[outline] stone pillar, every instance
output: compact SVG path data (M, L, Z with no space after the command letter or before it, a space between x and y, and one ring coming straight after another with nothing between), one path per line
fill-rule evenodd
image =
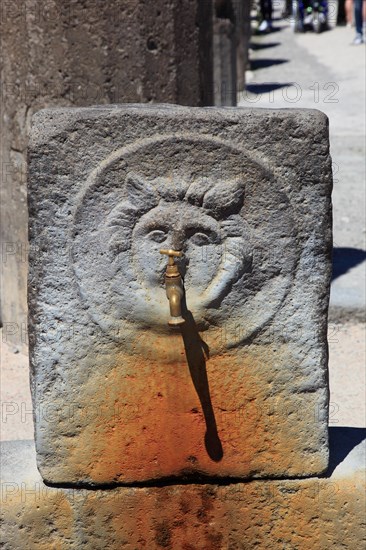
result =
M26 344L26 281L28 249L26 195L26 164L25 159L30 122L33 112L48 106L58 106L132 102L165 102L196 106L212 104L212 23L210 3L197 0L176 0L168 3L164 0L149 2L145 0L116 0L105 2L90 0L83 2L68 0L4 0L1 4L1 157L1 231L2 251L1 314L4 327L4 338L20 346Z
M237 100L237 52L235 18L231 0L215 0L214 4L213 35L214 85L214 104L217 106L236 106Z
M213 47L214 45L214 104L217 106L235 106L237 103L237 93L243 90L245 86L245 74L248 64L249 43L251 30L250 25L250 8L251 2L248 0L214 0Z
M237 91L243 91L245 87L245 72L248 67L249 57L248 59L249 47L249 42L251 33L250 18L250 14L251 0L233 0L233 6L235 17L236 50L236 63L237 85Z

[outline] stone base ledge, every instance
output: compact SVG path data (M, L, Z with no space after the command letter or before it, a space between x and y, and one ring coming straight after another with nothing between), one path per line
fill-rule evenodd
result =
M78 549L82 547L98 550L140 549L225 550L275 549L298 550L354 549L363 547L365 532L363 528L366 508L365 495L365 440L361 441L362 430L355 430L354 445L352 451L352 433L345 428L339 428L344 443L341 448L334 441L332 474L327 477L296 480L265 480L223 485L213 484L193 484L138 488L122 487L104 490L47 487L43 482L36 468L34 441L9 441L2 444L2 475L1 488L3 531L1 546L3 550L34 549Z

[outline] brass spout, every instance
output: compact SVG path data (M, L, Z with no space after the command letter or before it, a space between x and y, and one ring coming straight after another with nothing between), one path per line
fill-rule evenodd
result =
M171 318L169 319L168 324L174 326L183 324L185 321L181 315L181 300L183 296L183 292L181 276L179 274L179 277L175 278L165 276L166 294L169 301Z
M181 311L181 302L183 295L183 288L182 279L177 266L174 261L174 257L181 257L183 252L175 251L170 249L168 250L160 250L160 253L168 255L168 263L165 275L166 294L169 301L171 318L169 319L168 324L172 326L178 326L184 323L185 321L182 316Z

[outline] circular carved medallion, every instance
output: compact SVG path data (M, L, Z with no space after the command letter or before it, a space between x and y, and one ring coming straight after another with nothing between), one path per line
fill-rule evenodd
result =
M214 342L210 335L221 333L227 347L232 347L242 343L259 330L273 317L283 301L291 285L297 259L296 232L292 209L287 197L280 189L270 170L238 148L214 137L183 134L148 138L114 152L99 165L91 174L80 196L71 237L73 264L80 295L95 322L116 341L125 342L137 331L146 330L153 335L167 335L171 330L167 324L169 308L164 286L165 258L158 253L161 248L173 248L184 251L184 257L177 261L184 280L187 308L192 314L198 329Z

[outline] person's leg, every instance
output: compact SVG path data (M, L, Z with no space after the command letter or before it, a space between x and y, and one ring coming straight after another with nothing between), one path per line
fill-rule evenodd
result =
M363 0L354 0L354 12L355 18L356 34L361 36L362 38L363 30L363 23L362 8Z
M354 11L353 0L346 0L345 3L345 8L346 22L347 26L351 26L353 22L353 17Z
M363 0L354 0L354 8L355 20L356 32L356 36L353 42L353 45L358 45L363 44L363 16L362 12L363 6Z
M265 31L271 28L272 24L272 0L260 0L260 7L261 11L262 21L259 27L258 28L259 31Z
M262 18L267 21L270 21L272 18L272 0L260 0L260 6Z
M265 6L266 0L260 0L260 18L263 19L264 19Z
M292 12L292 0L285 0L284 3L283 10L281 14L282 18L287 18L291 16Z
M272 23L273 11L272 0L267 0L267 20L271 23Z

